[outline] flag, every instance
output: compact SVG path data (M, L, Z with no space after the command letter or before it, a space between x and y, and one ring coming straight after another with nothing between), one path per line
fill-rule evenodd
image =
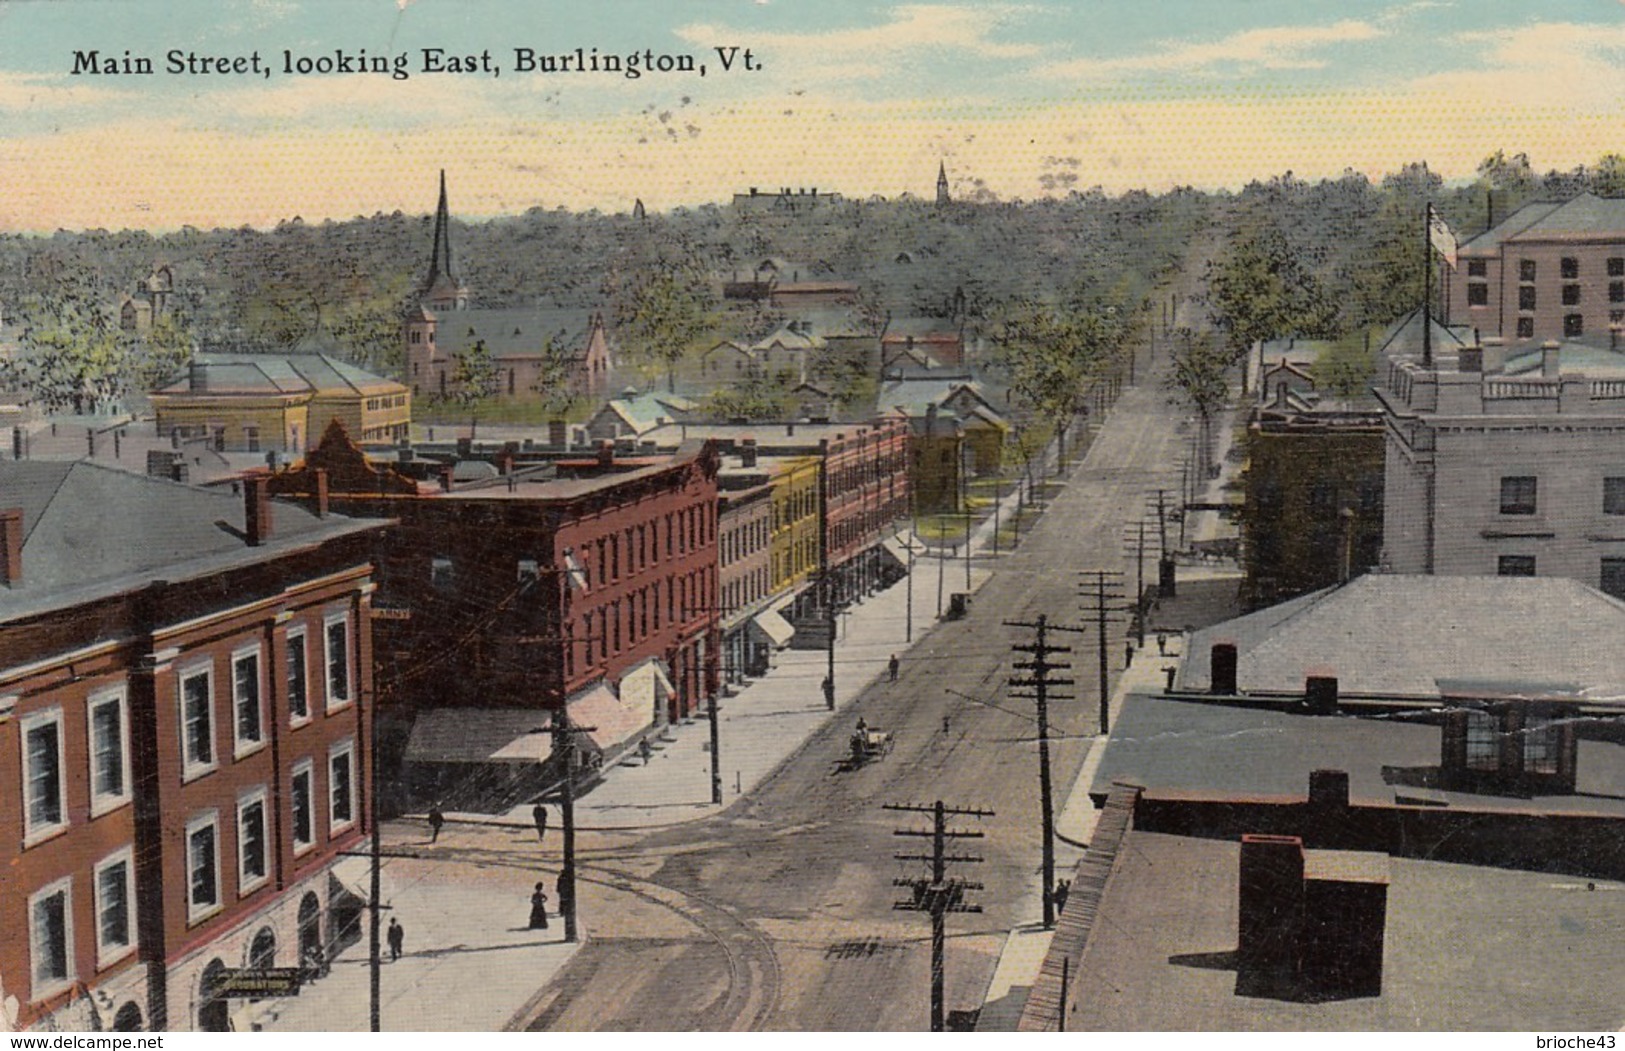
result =
M1429 203L1427 209L1427 222L1429 243L1432 249L1440 253L1453 269L1457 263L1457 241L1453 232L1445 221L1433 209Z

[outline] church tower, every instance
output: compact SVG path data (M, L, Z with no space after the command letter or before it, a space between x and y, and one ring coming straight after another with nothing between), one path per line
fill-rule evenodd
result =
M431 310L465 310L468 303L468 289L458 282L453 270L449 236L449 216L445 172L441 169L439 197L435 221L433 249L429 271L421 293L423 306Z
M941 207L948 205L951 201L948 181L945 169L945 162L939 162L939 173L936 185L936 206Z

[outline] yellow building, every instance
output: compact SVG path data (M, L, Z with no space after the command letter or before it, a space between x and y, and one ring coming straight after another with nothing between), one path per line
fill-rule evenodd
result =
M274 451L302 452L315 443L335 418L362 443L391 443L408 436L411 417L410 392L404 384L372 374L324 354L209 354L196 356L184 374L151 394L159 435L178 434L181 438L209 437L215 450L243 452Z
M772 532L771 537L772 592L781 593L795 589L815 574L819 564L819 531L820 525L819 486L821 459L816 456L763 459L771 469Z

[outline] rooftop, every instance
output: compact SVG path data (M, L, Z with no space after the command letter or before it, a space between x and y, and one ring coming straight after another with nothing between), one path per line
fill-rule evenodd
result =
M195 393L220 394L302 394L316 392L362 393L402 387L398 382L378 376L326 354L239 354L210 353L196 355L188 368L154 393L171 395Z
M1208 654L1214 642L1229 641L1238 647L1238 687L1244 691L1300 691L1308 675L1336 675L1343 693L1439 697L1441 679L1486 679L1574 683L1591 700L1625 701L1625 648L1617 643L1625 632L1625 602L1567 578L1468 577L1367 574L1339 587L1328 588L1204 629L1192 636L1178 682L1183 689L1208 689Z
M1075 1009L1067 1018L1068 1029L1116 1031L1171 1030L1231 1031L1256 1030L1462 1031L1467 1030L1611 1030L1619 1027L1625 995L1625 973L1614 960L1625 925L1625 886L1561 876L1394 857L1391 861L1381 996L1313 1003L1238 995L1232 955L1237 946L1238 843L1136 831L1128 834L1100 903L1099 917L1077 973Z
M0 461L0 506L23 510L22 584L0 589L0 620L30 615L127 591L158 579L177 580L260 562L344 535L381 528L378 521L358 522L335 514L322 518L291 504L275 503L272 534L262 546L249 547L244 540L244 498L226 491L201 489L89 463Z

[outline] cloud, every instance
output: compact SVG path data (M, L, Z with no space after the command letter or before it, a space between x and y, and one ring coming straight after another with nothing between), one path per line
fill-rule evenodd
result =
M1158 50L1113 59L1082 59L1040 67L1039 75L1069 79L1099 79L1137 73L1209 74L1230 66L1243 71L1320 69L1328 65L1327 59L1312 53L1336 45L1373 40L1387 33L1366 21L1344 20L1325 26L1280 26L1241 31L1211 42L1165 41Z
M70 78L61 74L24 74L0 72L0 111L70 110L81 107L106 105L138 99L137 93L113 88L82 78Z
M1009 5L985 5L973 8L946 5L912 4L890 9L888 21L873 26L792 33L748 32L717 24L690 24L674 30L679 39L706 48L732 40L748 39L755 54L781 74L823 81L881 78L898 70L899 61L926 53L949 51L976 58L996 60L1028 59L1041 55L1045 49L1039 44L995 41L993 34L1025 9Z
M1434 93L1461 98L1488 107L1549 108L1560 111L1603 112L1625 104L1625 24L1607 25L1546 22L1506 29L1466 31L1454 35L1451 42L1480 50L1471 57L1470 67L1413 79L1407 86L1412 93Z

